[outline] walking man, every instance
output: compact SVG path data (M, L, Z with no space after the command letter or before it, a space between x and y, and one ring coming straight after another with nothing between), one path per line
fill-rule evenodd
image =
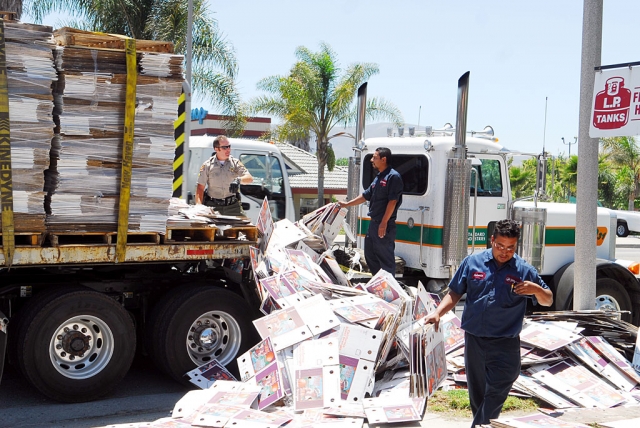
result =
M231 147L229 140L224 136L218 136L213 140L214 155L201 166L196 188L196 204L202 204L212 207L222 215L239 216L245 216L241 206L239 190L240 184L252 184L253 178L241 161L230 155ZM205 197L205 186L207 187Z
M395 275L395 248L396 226L395 222L398 209L402 202L403 181L401 175L391 167L391 161L392 155L390 149L383 147L379 147L375 151L371 159L372 166L379 172L369 187L359 196L348 202L340 202L340 207L347 207L360 204L369 200L369 210L368 214L371 218L365 240L364 252L366 261L373 276L381 269Z
M443 299L437 309L426 317L426 322L434 324L437 330L441 316L454 307L463 294L467 293L461 326L465 333L465 363L468 389L473 418L472 427L489 424L491 419L497 418L512 386L520 372L520 335L528 299L543 306L552 306L553 295L536 270L515 253L520 231L519 224L512 220L500 220L496 224L491 241L491 248L468 256L464 259L449 285L449 292Z

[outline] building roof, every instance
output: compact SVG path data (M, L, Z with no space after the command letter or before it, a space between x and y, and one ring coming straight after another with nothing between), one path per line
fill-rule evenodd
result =
M315 155L288 143L282 143L278 142L276 144L285 160L289 177L289 181L292 188L305 189L317 189L318 180L317 167L317 159ZM324 178L324 186L325 190L346 190L348 178L348 167L336 166L332 172L325 165Z

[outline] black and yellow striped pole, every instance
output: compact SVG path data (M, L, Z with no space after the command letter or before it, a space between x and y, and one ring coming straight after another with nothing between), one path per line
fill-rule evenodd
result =
M174 124L174 136L176 145L175 150L175 156L173 164L174 177L173 180L173 192L172 196L178 198L182 197L183 191L185 151L185 132L187 116L186 111L186 95L184 89L178 100L178 117Z
M5 34L4 20L0 19L0 201L2 212L2 248L5 260L5 265L9 268L12 264L15 247L15 233L14 224L13 201L12 173L11 152L9 108L7 71L6 68L6 57Z

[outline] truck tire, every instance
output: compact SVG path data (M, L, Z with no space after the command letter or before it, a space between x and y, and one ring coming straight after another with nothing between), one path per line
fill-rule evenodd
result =
M596 280L596 300L595 309L621 311L627 311L630 313L622 314L622 320L629 322L632 322L632 310L633 308L630 296L621 283L611 278L600 278Z
M214 359L230 369L233 373L237 374L236 358L260 340L252 323L254 311L243 299L231 291L211 286L181 287L181 293L170 292L156 307L151 315L147 331L149 352L159 368L179 382L188 383L184 376L189 371Z
M619 237L627 237L629 234L629 230L626 222L617 221L617 225L616 230L616 235Z
M103 294L77 287L60 289L36 295L25 305L16 334L16 353L21 371L30 383L46 396L55 400L69 403L91 401L107 394L120 382L130 368L135 353L136 341L134 324L127 311L118 302Z

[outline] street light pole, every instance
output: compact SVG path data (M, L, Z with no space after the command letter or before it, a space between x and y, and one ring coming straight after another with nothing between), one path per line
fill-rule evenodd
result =
M185 120L184 125L185 139L183 145L184 149L183 160L183 173L182 196L188 203L188 195L190 187L193 183L189 183L188 176L189 178L190 149L189 144L191 128L191 98L192 92L191 88L192 80L192 38L193 32L193 0L188 1L187 29L185 65L186 70L185 77L185 81L183 85L183 89L185 93Z
M574 142L565 142L565 141L564 137L561 137L563 144L570 146L569 147L568 156L570 159L571 155L571 145L576 144L577 144L577 137L574 137Z

